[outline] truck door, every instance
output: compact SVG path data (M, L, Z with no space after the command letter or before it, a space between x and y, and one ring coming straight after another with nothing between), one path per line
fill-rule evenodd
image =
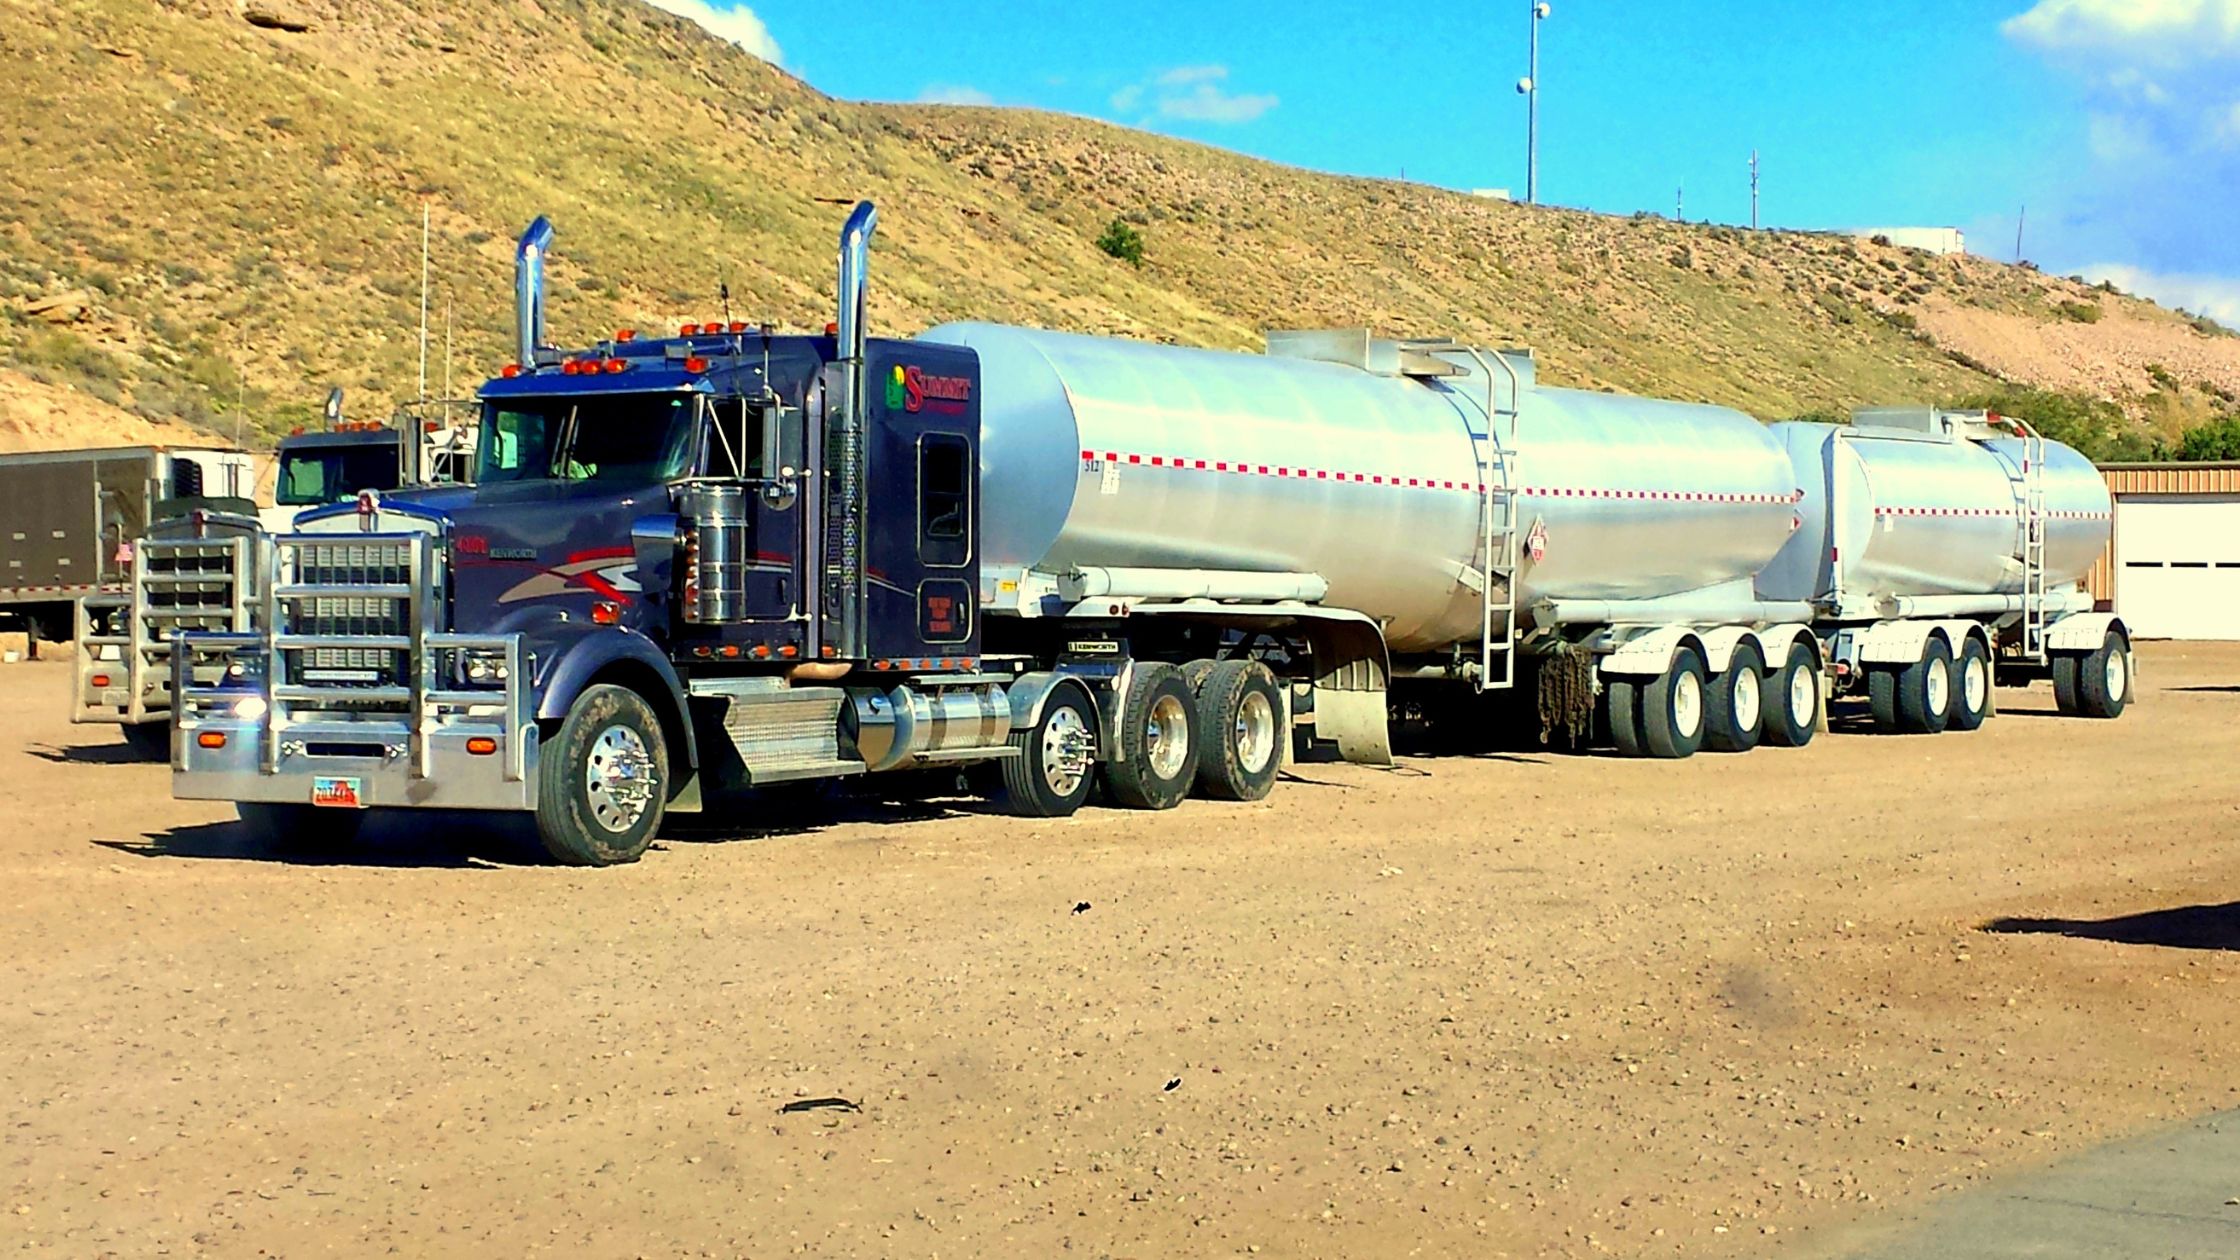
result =
M774 651L789 644L799 650L805 641L802 559L805 550L806 478L799 466L805 431L803 410L776 398L733 398L712 402L705 464L708 477L742 482L746 525L740 544L742 623L759 631L741 636L751 643L769 646Z
M980 421L977 359L966 350L905 342L872 357L869 389L867 575L867 624L871 656L961 663L979 656L978 593L979 459Z

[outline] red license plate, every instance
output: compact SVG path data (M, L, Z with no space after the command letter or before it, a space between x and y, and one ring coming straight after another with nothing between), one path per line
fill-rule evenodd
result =
M342 808L364 808L360 793L360 779L347 777L315 777L311 792L310 803L315 806Z

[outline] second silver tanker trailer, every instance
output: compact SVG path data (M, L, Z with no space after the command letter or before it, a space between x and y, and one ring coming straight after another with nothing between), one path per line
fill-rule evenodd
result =
M1529 686L1574 729L1598 707L1618 748L1658 758L1812 740L1829 690L1864 690L1881 726L1926 732L1985 719L1994 654L2050 661L2064 710L2113 717L2129 696L2128 634L2071 589L2108 533L2109 500L2088 463L1996 417L1923 411L1866 414L1851 427L1765 426L1734 410L1542 387L1527 353L1345 333L1272 333L1264 356L1186 349L981 324L948 324L909 341L866 338L861 317L873 212L863 204L843 231L838 322L827 336L780 336L726 321L562 352L543 345L543 221L522 239L519 276L520 361L486 384L477 484L308 513L275 544L256 633L187 635L173 781L180 797L232 800L266 832L330 835L368 810L443 807L530 811L555 858L589 864L635 859L670 809L699 809L716 788L980 763L996 767L1010 809L1043 816L1071 813L1101 780L1118 804L1166 809L1192 793L1254 800L1272 789L1296 723L1355 761L1386 762L1395 683L1475 694Z

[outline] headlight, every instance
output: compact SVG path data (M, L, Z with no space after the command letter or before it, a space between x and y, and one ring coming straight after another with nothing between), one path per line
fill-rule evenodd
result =
M467 682L478 685L495 686L507 681L509 671L505 654L498 653L469 651L463 654L463 672Z
M251 696L237 700L233 704L231 710L233 716L238 719L248 721L262 720L267 711L267 704L261 697Z

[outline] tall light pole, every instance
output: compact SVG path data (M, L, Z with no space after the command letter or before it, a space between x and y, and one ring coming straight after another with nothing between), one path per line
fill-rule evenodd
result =
M1528 73L1517 85L1518 92L1526 96L1528 104L1528 163L1526 200L1528 204L1537 204L1537 94L1539 89L1538 62L1538 29L1540 22L1549 16L1552 7L1543 0L1533 0L1530 4Z

